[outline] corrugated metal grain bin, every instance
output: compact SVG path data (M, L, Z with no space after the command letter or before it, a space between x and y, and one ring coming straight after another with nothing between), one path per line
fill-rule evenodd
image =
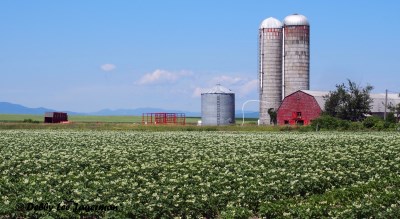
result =
M218 85L206 92L201 94L201 105L202 121L202 125L229 125L235 123L235 94L230 90L220 85Z

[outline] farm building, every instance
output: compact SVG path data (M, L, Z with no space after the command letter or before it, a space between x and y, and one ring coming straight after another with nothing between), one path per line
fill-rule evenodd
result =
M44 123L57 123L66 122L68 121L68 117L67 113L61 112L46 112L45 115L44 119Z
M278 125L282 125L286 124L295 125L295 124L306 125L310 124L310 121L316 118L321 114L323 107L324 103L323 96L327 94L327 92L310 91L300 90L293 93L284 98L277 112L277 121Z
M295 92L284 98L277 112L277 121L278 125L283 125L288 124L293 125L297 124L302 125L308 125L312 120L317 118L321 113L324 109L325 100L324 97L329 94L329 92L321 91L300 90ZM385 109L385 94L369 94L373 101L371 108L371 114L383 117ZM396 94L388 94L388 98L387 105L396 105L400 103L400 97Z
M235 123L235 94L229 89L224 87L218 84L208 91L201 94L201 112L202 118L201 125L219 126L220 125L230 125Z

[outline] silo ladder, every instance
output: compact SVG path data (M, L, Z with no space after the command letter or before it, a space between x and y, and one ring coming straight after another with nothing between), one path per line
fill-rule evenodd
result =
M218 95L217 98L217 125L220 125L220 110L221 112L220 105L220 95Z

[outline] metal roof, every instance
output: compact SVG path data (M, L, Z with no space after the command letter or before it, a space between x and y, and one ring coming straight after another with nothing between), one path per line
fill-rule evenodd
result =
M301 91L310 95L314 97L321 109L324 110L325 102L324 96L328 95L330 93L326 91L315 91L305 90L301 90Z
M376 93L374 94L370 94L370 96L373 101L371 105L371 112L374 113L380 113L384 112L385 108L384 106L385 102L385 93ZM324 109L325 101L324 96L328 95L330 93L326 91L319 91L301 90L301 91L310 95L314 97L321 108L323 111ZM396 105L400 103L400 98L398 94L396 94L390 93L392 94L388 94L388 100L387 102L388 106L392 104L392 105ZM389 112L389 110L386 111Z
M373 100L372 106L371 108L371 112L384 112L385 108L385 93L379 93L375 94L370 94L370 96ZM388 97L387 102L388 106L392 105L396 105L400 103L400 98L398 94L388 94ZM386 111L389 112L389 110Z
M284 25L287 26L303 26L301 25L309 26L309 23L307 19L304 15L297 14L293 14L286 17L285 18L283 22Z
M206 92L202 93L203 94L219 94L224 93L229 94L233 94L234 92L229 89L224 87L219 84L217 84L217 85Z
M282 26L283 26L281 22L275 18L271 17L268 18L262 21L261 25L260 25L259 29L272 28L282 28Z

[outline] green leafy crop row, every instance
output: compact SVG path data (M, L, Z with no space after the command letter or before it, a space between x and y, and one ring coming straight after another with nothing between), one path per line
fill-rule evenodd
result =
M0 217L41 217L66 218L95 215L104 218L180 218L237 218L260 217L274 218L341 217L393 217L399 213L400 136L395 132L365 133L309 133L189 132L89 131L55 130L0 130Z

